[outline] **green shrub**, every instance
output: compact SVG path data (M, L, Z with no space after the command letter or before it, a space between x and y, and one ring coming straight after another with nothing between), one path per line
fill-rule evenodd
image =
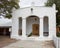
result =
M59 36L60 38L60 32L59 32L56 34L58 38Z

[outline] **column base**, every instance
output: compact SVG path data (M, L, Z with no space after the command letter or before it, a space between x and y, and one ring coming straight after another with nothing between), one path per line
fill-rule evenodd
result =
M19 39L19 36L17 35L11 35L10 38L13 39Z
M43 36L39 36L39 38L43 38Z
M21 36L25 38L28 36Z

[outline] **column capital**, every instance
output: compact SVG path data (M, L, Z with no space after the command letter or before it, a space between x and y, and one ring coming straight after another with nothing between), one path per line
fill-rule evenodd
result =
M25 20L26 18L25 17L21 18Z
M40 17L40 19L43 19L43 17Z

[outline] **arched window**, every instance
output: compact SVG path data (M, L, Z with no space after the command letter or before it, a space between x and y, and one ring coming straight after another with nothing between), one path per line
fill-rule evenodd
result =
M43 20L43 32L44 30L43 35L44 36L49 36L49 19L46 15Z
M19 17L19 30L18 34L21 35L22 35L22 17Z

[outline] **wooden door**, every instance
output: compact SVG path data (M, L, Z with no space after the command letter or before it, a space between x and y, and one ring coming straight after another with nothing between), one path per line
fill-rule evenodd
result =
M39 24L33 24L32 27L32 31L33 29L32 34L35 35L39 35Z

